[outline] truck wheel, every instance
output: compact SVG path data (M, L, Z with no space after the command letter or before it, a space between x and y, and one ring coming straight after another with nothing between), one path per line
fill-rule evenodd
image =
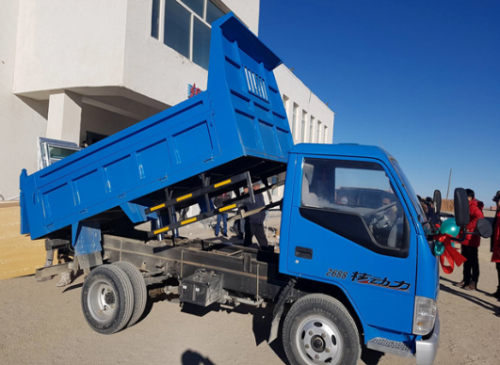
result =
M147 298L147 290L144 279L141 274L139 270L136 266L129 262L121 261L112 264L121 268L127 275L131 283L133 288L134 300L134 307L132 316L127 326L130 327L134 325L140 318L144 312L146 306Z
M82 290L82 308L85 318L92 329L102 334L110 334L118 332L125 327L131 318L134 306L134 299L133 288L129 278L126 274L120 267L112 265L103 265L92 270L85 280Z
M312 294L301 298L292 306L285 319L283 327L283 344L286 355L291 364L296 365L331 364L356 365L360 355L360 343L358 331L355 322L345 307L337 300L329 296L321 294Z

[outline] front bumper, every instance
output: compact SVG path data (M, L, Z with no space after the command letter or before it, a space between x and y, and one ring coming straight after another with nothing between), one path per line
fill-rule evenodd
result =
M439 315L437 312L436 317L435 326L433 331L431 335L427 339L423 339L416 342L416 355L417 365L433 365L439 346L440 324Z

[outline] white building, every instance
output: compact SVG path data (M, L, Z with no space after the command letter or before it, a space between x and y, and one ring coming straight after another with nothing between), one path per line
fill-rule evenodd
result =
M85 140L90 144L119 131L184 100L188 97L188 85L193 85L202 90L206 90L210 31L210 23L231 10L254 32L258 33L260 0L49 0L42 1L24 0L0 1L0 193L5 199L19 195L18 179L22 168L27 168L29 175L37 170L38 137L43 137L73 142L79 145ZM294 140L332 143L334 113L283 65L275 72L289 118L293 122Z
M333 137L334 114L325 103L324 103L303 84L286 66L282 64L274 71L281 94L282 92L283 101L295 143L301 143L305 142L316 143L332 143Z

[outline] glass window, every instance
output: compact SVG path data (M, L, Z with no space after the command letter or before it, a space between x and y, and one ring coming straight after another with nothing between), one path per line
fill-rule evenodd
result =
M403 186L411 200L414 207L416 211L420 218L421 223L426 223L427 219L426 215L422 208L418 198L412 187L412 186L398 162L392 157L390 157L390 161L395 170L403 184Z
M283 104L285 111L285 112L289 111L287 110L288 108L288 100L289 100L287 96L283 94L282 98Z
M288 108L289 104L289 98L285 95L283 94L282 98L283 104L285 111L285 115L286 115L288 120L290 120L289 116L289 112ZM292 134L293 136L293 133Z
M49 146L49 157L52 159L62 159L69 156L74 153L78 151L76 150L68 149L59 147L55 147Z
M377 163L354 161L311 159L305 158L303 166L303 172L301 202L301 206L322 210L322 215L320 219L325 219L329 228L336 233L375 251L382 249L403 249L407 247L407 241L405 237L405 226L406 218L401 204L384 169ZM325 218L329 211L333 213L331 217Z
M193 62L208 70L209 61L210 45L210 41L211 29L200 21L200 20L194 17L194 26L193 30L194 34L193 39Z
M153 0L151 33L153 37L160 39L159 34L164 33L163 42L167 45L203 68L208 69L208 64L210 45L210 40L211 26L212 22L224 15L224 12L219 8L210 0L164 0L165 10L165 15L163 25L161 30L159 16L161 0Z
M51 139L40 137L38 140L39 155L38 162L38 168L39 170L51 165L67 157L80 150L80 147L76 143L58 140Z
M304 110L302 113L301 130L301 142L305 142L306 124L306 114L307 114Z
M190 57L189 53L190 43L190 22L191 16L188 10L174 0L165 0L165 16L164 39L164 43L184 56L188 58Z
M298 105L294 103L293 106L293 114L291 122L292 130L292 136L293 136L295 141L297 141L296 134L296 126L298 115Z
M159 18L160 4L160 0L153 0L152 5L152 19L151 36L157 39L158 39L159 35Z
M195 13L202 18L203 18L204 8L204 4L205 0L183 0L181 1L185 4Z
M309 142L313 143L313 138L314 134L313 132L314 118L313 116L310 117L309 128Z
M224 12L217 7L211 0L207 0L207 6L206 21L210 24L224 15Z

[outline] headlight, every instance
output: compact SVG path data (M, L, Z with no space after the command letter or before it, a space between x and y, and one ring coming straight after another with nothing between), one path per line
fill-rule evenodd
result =
M426 335L431 332L434 327L436 317L437 309L436 301L432 299L424 297L416 296L415 299L414 315L413 324L413 334L420 335Z

